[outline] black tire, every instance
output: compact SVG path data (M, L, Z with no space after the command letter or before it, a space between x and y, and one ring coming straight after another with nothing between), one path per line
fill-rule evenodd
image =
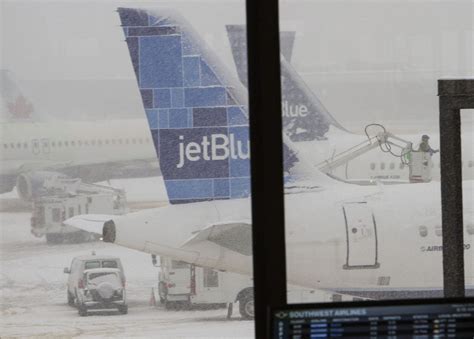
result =
M78 305L78 312L79 316L83 317L86 316L87 316L87 307L84 305Z
M118 307L118 311L122 314L127 314L128 312L128 305L123 305Z
M177 303L172 301L165 300L164 303L165 309L168 310L176 310L177 308Z
M64 241L64 237L63 234L59 233L48 233L44 236L46 236L46 243L51 245L54 244L59 244L63 242Z
M254 300L253 293L249 292L243 295L239 300L239 311L243 319L253 319L254 317Z
M160 304L164 305L166 304L167 288L165 283L164 282L160 282L158 286L158 292L159 296Z
M75 306L75 299L73 294L71 294L68 290L67 292L67 302L69 306Z

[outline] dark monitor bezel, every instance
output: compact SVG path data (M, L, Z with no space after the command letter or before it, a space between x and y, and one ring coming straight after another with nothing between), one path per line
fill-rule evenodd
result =
M449 304L474 304L474 297L466 297L462 298L451 298L401 299L368 300L332 302L316 303L306 303L290 304L272 307L269 308L267 324L268 328L268 333L272 336L269 338L274 338L273 328L274 318L274 314L279 311L305 310L314 309L354 308L367 307L380 307L399 306L424 305Z

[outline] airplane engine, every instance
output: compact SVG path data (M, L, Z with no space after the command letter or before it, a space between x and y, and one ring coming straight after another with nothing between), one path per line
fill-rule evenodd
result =
M7 192L11 192L15 186L16 181L16 177L14 176L0 176L0 194L6 193Z
M39 171L37 172L31 172L22 174L18 176L16 184L18 194L20 198L26 201L29 201L47 194L49 190L46 184L55 180L60 179L67 178L67 176L56 172Z

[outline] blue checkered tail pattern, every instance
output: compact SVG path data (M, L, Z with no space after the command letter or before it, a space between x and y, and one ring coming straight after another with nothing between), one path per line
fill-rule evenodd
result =
M247 105L248 96L246 88L236 77L229 73L190 25L176 12L159 10L155 11L137 9L119 8L121 22L156 150L170 203L175 204L220 199L247 198L250 193L250 156Z

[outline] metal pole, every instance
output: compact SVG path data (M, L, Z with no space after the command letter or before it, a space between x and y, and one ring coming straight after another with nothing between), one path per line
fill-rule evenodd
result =
M286 305L286 266L284 220L283 154L282 135L281 94L278 0L247 0L247 23L249 111L251 151L253 246L253 263L255 307L255 330L256 338L269 338L267 322L268 307Z
M474 80L464 79L447 79L438 81L438 89L440 109L440 137L441 181L442 221L443 251L443 271L444 293L445 297L465 297L464 259L463 220L462 179L461 132L461 124L460 109L474 108Z

